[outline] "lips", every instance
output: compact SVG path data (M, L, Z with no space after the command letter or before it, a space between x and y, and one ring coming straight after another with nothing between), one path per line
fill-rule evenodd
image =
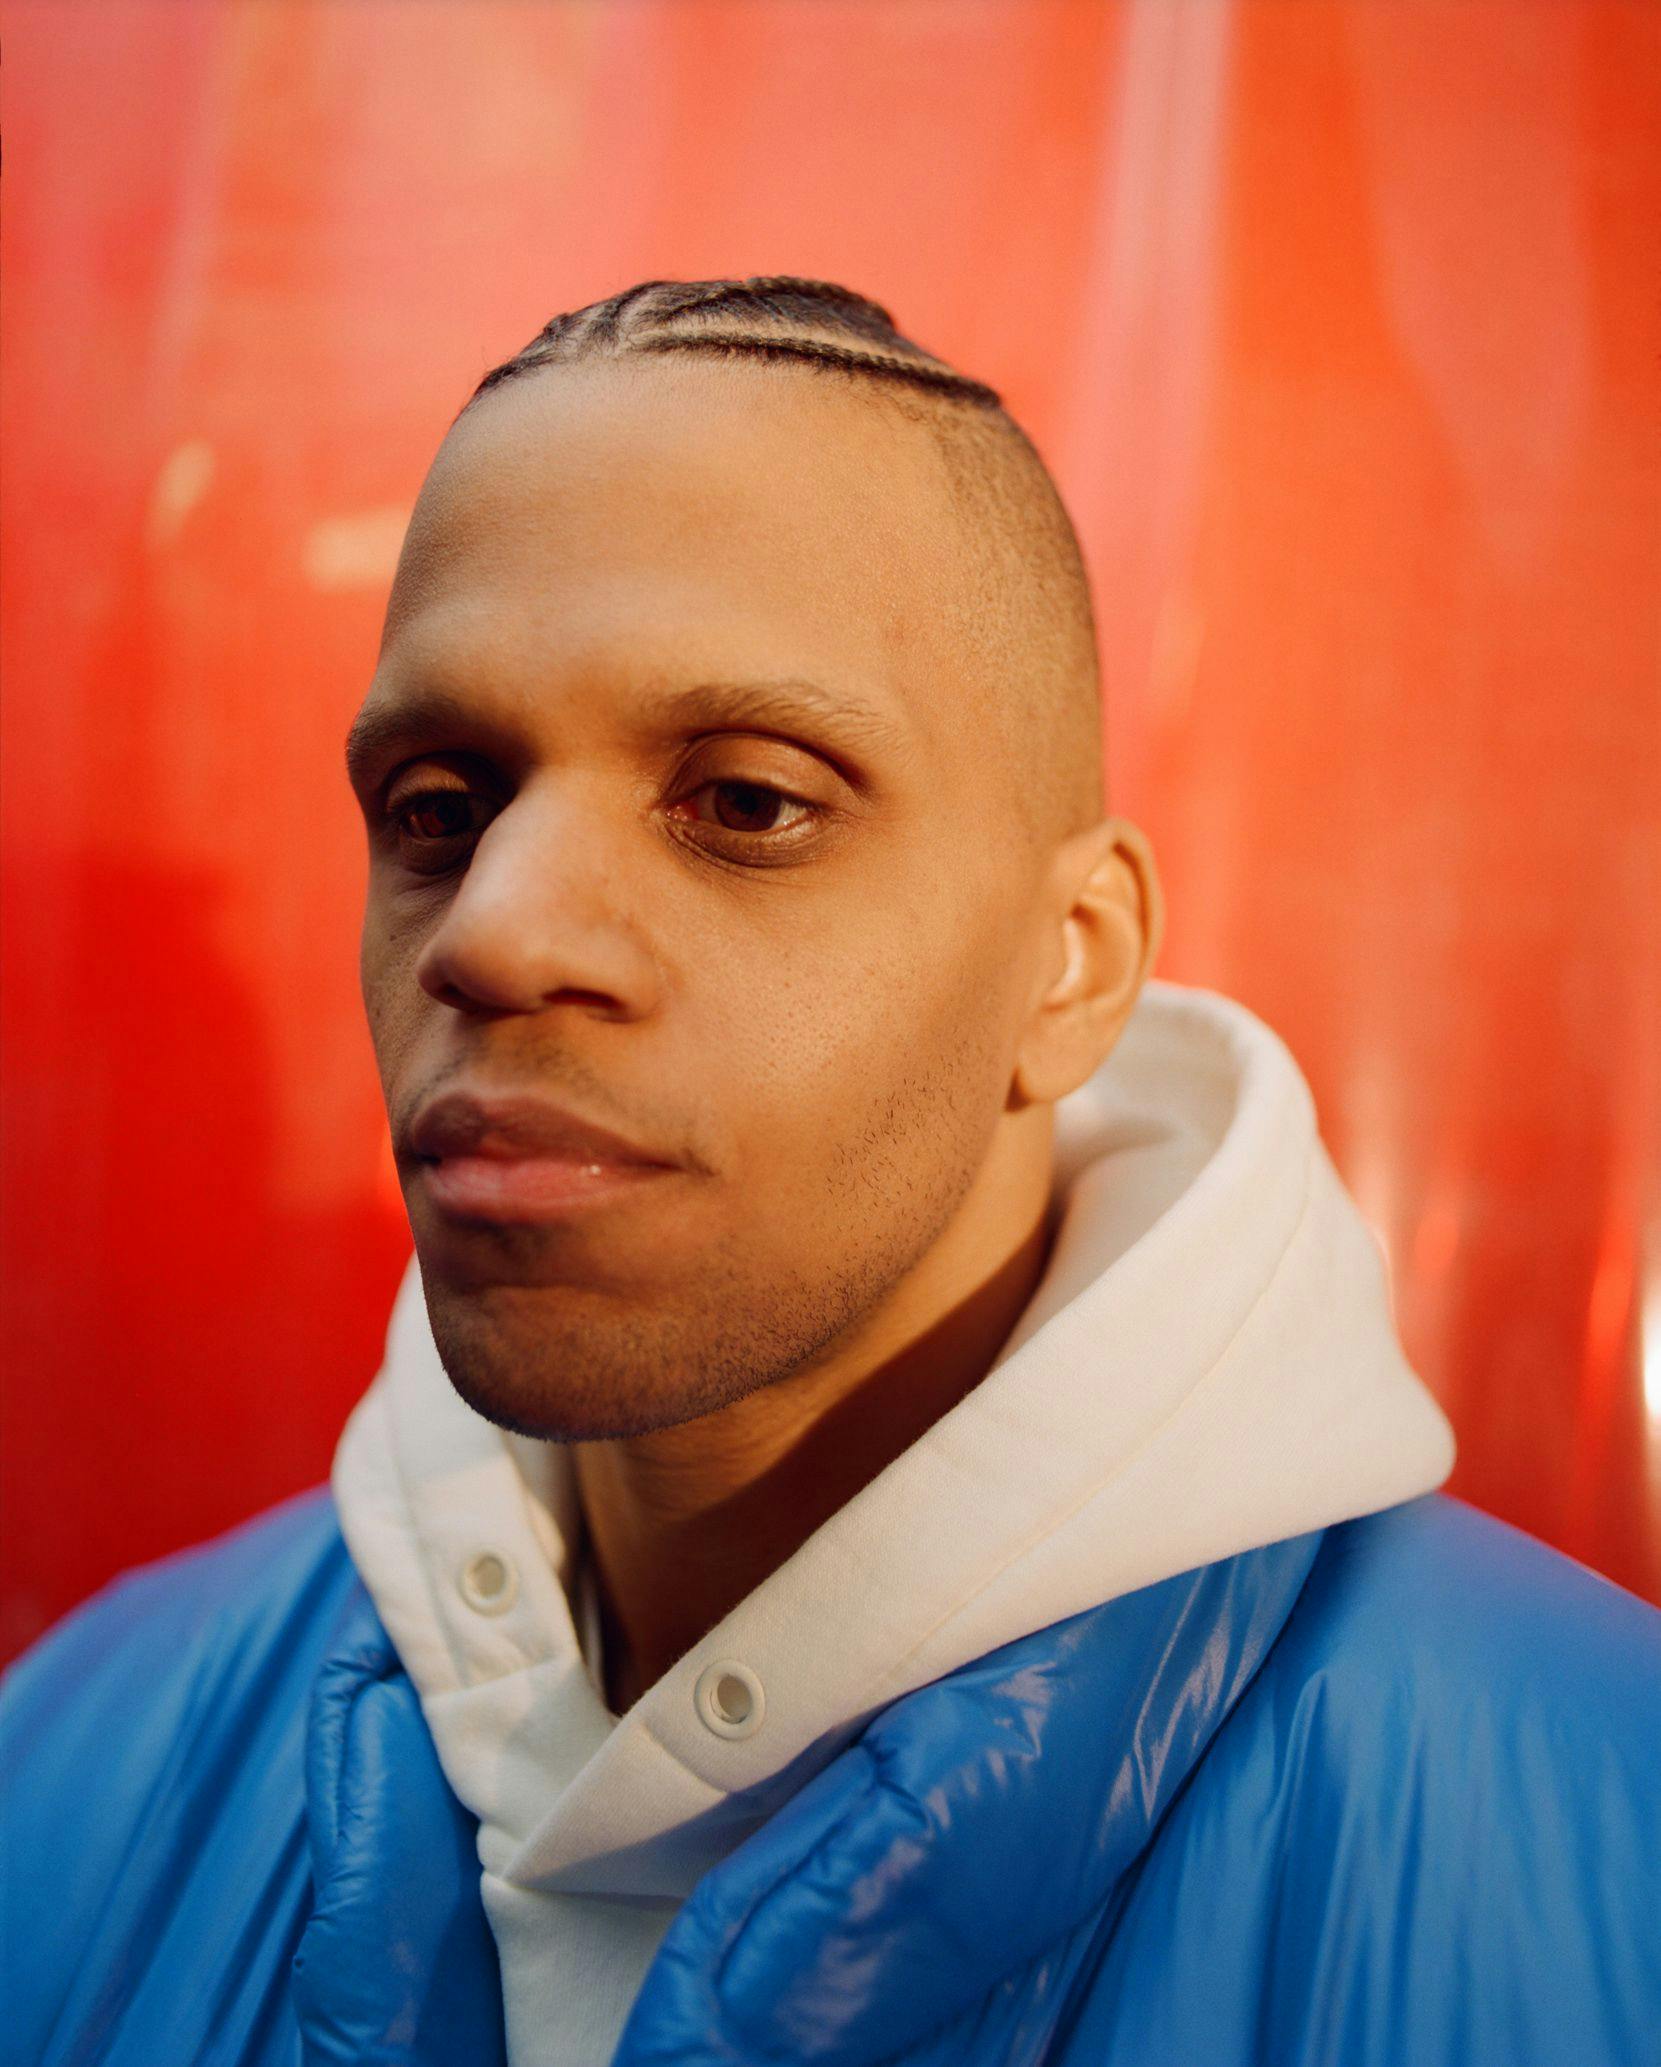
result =
M477 1158L506 1161L535 1159L624 1168L677 1168L676 1158L645 1149L538 1097L527 1094L485 1094L451 1090L426 1103L418 1112L407 1133L410 1151L426 1159Z
M526 1094L485 1094L452 1089L421 1107L407 1133L407 1148L420 1159L419 1179L430 1203L453 1219L507 1225L551 1222L638 1189L642 1182L680 1168L678 1160L645 1148L535 1096Z

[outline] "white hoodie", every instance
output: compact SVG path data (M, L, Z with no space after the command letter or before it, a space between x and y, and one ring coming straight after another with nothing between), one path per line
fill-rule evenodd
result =
M594 2067L608 2059L657 1944L692 1885L844 1747L876 1709L991 1650L1100 1602L1234 1553L1387 1506L1440 1485L1454 1458L1451 1428L1397 1345L1380 1252L1319 1142L1309 1088L1279 1037L1236 1001L1156 981L1147 987L1109 1061L1056 1109L1055 1242L1039 1287L985 1378L617 1719L605 1709L578 1504L565 1448L503 1433L460 1400L439 1363L413 1258L393 1308L385 1365L345 1427L332 1482L347 1546L419 1694L449 1784L480 1820L481 1895L499 1947L511 2067Z

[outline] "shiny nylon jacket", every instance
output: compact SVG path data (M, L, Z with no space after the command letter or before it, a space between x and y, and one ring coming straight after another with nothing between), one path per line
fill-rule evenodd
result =
M1565 1557L1437 1493L1180 1574L1017 1641L899 1700L696 1889L659 1948L614 2058L625 2067L924 2067L1233 2067L1362 2062L1374 2067L1638 2067L1661 2062L1661 1614ZM479 1895L473 1821L445 1783L417 1699L344 1549L327 1494L305 1494L212 1544L124 1578L59 1625L8 1675L0 1705L8 1780L4 1885L6 2058L31 2064L492 2067L505 2059L499 1973Z

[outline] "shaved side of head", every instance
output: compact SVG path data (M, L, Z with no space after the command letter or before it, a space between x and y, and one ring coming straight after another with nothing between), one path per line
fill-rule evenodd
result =
M1017 786L1016 814L1041 852L1101 821L1106 809L1098 647L1088 576L1073 525L1047 467L1021 427L1006 415L936 407L933 422L968 551L979 563L979 576L970 585L972 619L964 626L964 650L977 656L984 704Z

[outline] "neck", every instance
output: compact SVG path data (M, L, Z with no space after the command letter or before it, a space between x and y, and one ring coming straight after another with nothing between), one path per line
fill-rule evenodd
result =
M1046 1181L1032 1189L1020 1236L955 1300L920 1327L890 1309L845 1356L777 1381L713 1414L650 1434L574 1446L576 1475L598 1579L608 1706L619 1714L799 1548L816 1529L966 1395L985 1375L1037 1288L1053 1242Z

